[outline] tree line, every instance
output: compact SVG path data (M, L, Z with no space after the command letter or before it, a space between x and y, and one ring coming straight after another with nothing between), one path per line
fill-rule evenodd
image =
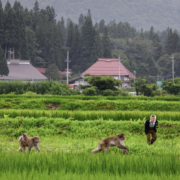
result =
M0 1L0 50L0 57L5 57L4 56L3 52L7 52L9 48L15 48L15 57L24 60L30 60L32 65L36 67L47 67L53 64L55 66L60 70L64 70L65 66L66 52L70 50L70 67L75 74L80 74L100 58L117 58L120 56L124 65L138 77L141 76L145 76L148 83L154 82L157 80L163 80L172 77L172 72L171 55L173 54L175 58L175 77L180 76L180 72L178 70L180 67L180 42L178 30L172 30L170 27L163 31L155 31L153 25L148 31L138 30L133 27L127 22L117 22L114 20L107 24L104 19L98 22L93 23L90 10L89 9L86 15L80 14L77 24L70 19L65 22L63 16L60 21L56 19L56 13L53 7L48 6L44 9L40 9L39 6L38 1L35 2L33 9L29 10L23 7L19 1L16 1L12 6L8 1L3 9L1 0ZM5 60L1 58L0 62L2 65ZM3 75L2 70L4 68L0 68L0 74ZM8 70L4 73L4 75L8 74Z

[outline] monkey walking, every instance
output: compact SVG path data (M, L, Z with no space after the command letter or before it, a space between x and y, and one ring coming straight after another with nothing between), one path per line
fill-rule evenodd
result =
M40 140L39 142L39 138L38 136L32 137L28 137L26 133L23 133L23 135L19 137L19 146L20 146L18 150L16 151L20 151L22 149L23 152L26 151L26 147L28 147L29 151L31 151L32 147L35 147L36 151L39 151L40 152L39 146Z
M102 140L98 143L98 147L95 149L91 151L94 153L95 153L99 152L103 150L107 153L108 153L109 149L109 147L116 146L121 149L122 149L123 153L128 153L129 149L125 146L124 141L126 138L124 133L120 133L119 135L106 138Z

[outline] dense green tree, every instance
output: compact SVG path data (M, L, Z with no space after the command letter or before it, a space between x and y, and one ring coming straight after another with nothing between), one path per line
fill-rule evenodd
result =
M63 42L62 42L64 46L66 43L66 37L67 39L66 35L66 31L65 26L64 19L62 16L60 23L60 30L62 37Z
M4 42L4 13L1 0L0 1L0 46L2 46Z
M7 65L7 61L6 61L4 53L2 48L1 47L0 45L0 76L7 76L9 74L9 70Z
M105 24L105 20L103 18L99 23L99 32L102 33L104 32Z
M92 22L91 16L87 16L85 19L85 21L83 25L82 24L81 33L81 58L83 62L81 62L82 66L83 71L84 70L89 67L92 63L93 59L92 58L92 52L94 41L94 30Z
M155 34L152 36L152 45L154 49L153 56L156 61L158 60L162 53L162 47L159 37L157 33L153 33Z
M58 67L54 64L50 64L47 68L45 74L47 76L49 80L57 80L58 81L62 79L62 76L60 75Z
M15 31L15 37L14 46L13 46L15 49L15 58L19 59L20 57L21 59L21 50L23 42L24 39L25 41L25 30L24 15L23 8L20 3L20 2L15 1L13 8L14 13L14 17Z
M95 75L97 76L89 76L88 74L85 78L86 81L92 86L98 87L96 88L100 91L102 91L108 89L114 90L117 88L114 86L118 86L122 84L122 81L120 80L113 79L115 78L111 76L101 76Z
M174 80L174 84L172 80L173 79L169 79L167 80L162 82L162 87L164 91L165 89L168 93L172 94L177 95L180 93L180 78L175 78Z
M102 41L100 37L99 32L94 29L94 41L92 51L93 63L97 61L99 57L100 58L103 57L103 52Z
M78 21L78 25L81 27L84 23L85 19L83 14L80 14Z
M108 30L106 26L104 29L104 32L102 38L103 53L103 57L106 58L111 58L112 57L111 53L110 40L108 33Z
M165 48L166 49L166 53L170 55L173 53L177 52L178 42L179 44L179 36L176 31L172 32L172 29L169 29L168 31L168 35Z
M4 15L5 20L4 23L4 45L8 47L8 48L12 48L15 44L16 38L16 30L14 17L14 13L10 3L9 2L8 0L5 6Z
M134 85L136 91L136 95L139 95L140 92L143 92L143 86L145 85L146 81L146 79L141 77L139 77L135 80Z
M73 23L70 19L68 22L67 33L67 39L66 46L70 48L72 47L73 39L74 28Z
M72 45L70 52L70 57L71 61L70 66L73 67L74 67L73 70L75 72L79 72L80 70L80 66L79 68L80 60L79 62L80 56L80 33L77 25L76 24L74 30L73 34L73 38Z
M152 40L154 35L154 27L152 25L150 28L149 35L149 39Z

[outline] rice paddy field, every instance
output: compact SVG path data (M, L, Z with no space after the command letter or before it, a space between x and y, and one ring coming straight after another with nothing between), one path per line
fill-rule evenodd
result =
M159 180L180 179L180 107L179 97L156 97L152 98L142 97L101 97L71 96L65 97L61 96L19 95L0 95L0 180L8 180L12 179L25 180L44 180L48 179L55 180L97 180L117 180L142 180ZM97 154L92 154L91 151L97 147L97 143L103 138L119 134L120 132L124 132L126 136L125 144L129 149L129 153L125 156L121 150L115 147L111 147L108 154L102 152ZM40 145L41 152L36 152L34 148L31 153L27 152L18 152L18 137L25 132L30 136L40 136ZM144 121L149 118L151 114L156 114L159 122L159 126L157 134L158 138L153 145L146 144L146 136L144 132Z

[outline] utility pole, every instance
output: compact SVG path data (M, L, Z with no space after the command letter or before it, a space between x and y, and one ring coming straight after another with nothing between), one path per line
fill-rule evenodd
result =
M134 69L134 75L136 78L136 71ZM135 79L134 77L134 81L135 83Z
M119 80L121 80L120 73L120 64L121 60L119 55Z
M174 84L174 57L173 54L171 58L172 60L172 78Z
M9 51L7 51L8 52L8 60L10 60L12 58L12 54L14 54L14 52L13 51L11 51L11 48L9 48ZM14 55L13 56L14 56Z
M71 62L69 59L69 51L67 51L67 60L64 61L67 62L67 73L66 71L67 79L67 86L69 83L68 77L69 71L69 62Z

